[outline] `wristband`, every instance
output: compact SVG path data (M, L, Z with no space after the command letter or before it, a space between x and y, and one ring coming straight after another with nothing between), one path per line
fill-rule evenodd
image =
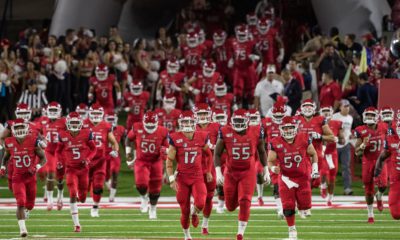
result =
M131 154L132 152L132 147L126 146L125 149L126 154Z
M318 163L312 163L312 172L318 172Z
M175 177L176 176L172 175L168 177L169 181L169 183L173 183L175 181Z
M276 173L276 171L277 167L275 166L273 166L270 168L272 172Z
M364 143L363 142L360 146L360 147L363 151L366 147Z
M37 164L36 166L36 170L38 170L43 166L41 164Z
M116 95L117 99L120 100L122 96L121 92L117 92Z

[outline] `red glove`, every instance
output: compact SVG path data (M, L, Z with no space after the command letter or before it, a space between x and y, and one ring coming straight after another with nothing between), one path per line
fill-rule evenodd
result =
M3 168L0 168L0 177L1 177L5 176L6 172L6 168L5 167L1 167Z

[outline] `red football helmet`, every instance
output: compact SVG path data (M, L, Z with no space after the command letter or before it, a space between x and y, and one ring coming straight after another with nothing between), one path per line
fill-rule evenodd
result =
M312 99L307 99L303 101L300 108L301 110L301 114L306 117L311 117L315 115L316 107L316 105Z
M257 16L255 12L250 12L252 13L248 13L246 16L246 20L248 25L251 26L255 26L257 24L257 20L258 20Z
M298 125L297 121L292 117L290 116L286 116L282 119L282 123L279 126L280 133L283 138L287 140L289 140L293 139L297 135Z
M180 116L178 120L180 131L185 132L194 132L196 128L195 118L192 111L184 111Z
M72 112L68 114L66 118L66 127L68 131L75 132L80 131L83 125L83 121L80 114L76 112Z
M49 119L59 119L61 116L62 109L61 105L57 102L53 101L54 102L49 103L47 107L47 115Z
M76 107L75 111L80 115L83 120L88 118L88 113L89 109L87 105L83 103L81 103Z
M221 46L225 43L227 36L226 32L224 30L218 29L220 30L216 30L213 35L213 41L215 45L219 47L220 46Z
M386 106L382 108L380 112L380 116L382 121L386 122L390 122L394 120L394 111L391 107L387 106Z
M198 46L199 44L199 37L197 32L191 32L186 35L186 40L187 44L190 48L194 48Z
M362 115L363 117L363 123L369 125L373 125L378 123L379 117L379 113L377 109L373 107L369 107L365 109Z
M248 128L249 120L249 113L244 109L237 109L233 114L231 118L231 125L233 129L237 132L240 132L245 130Z
M150 134L154 133L157 130L158 126L158 115L151 111L149 111L145 113L143 117L143 126L146 132Z
M90 107L89 112L89 119L92 123L96 124L102 121L104 116L104 110L102 106L97 103L95 103Z
M275 102L272 109L272 117L271 117L273 122L277 124L281 124L284 117L286 113L286 107L285 105L278 102Z
M214 85L214 92L217 97L222 97L226 95L227 93L227 87L224 81L217 81Z
M264 35L265 34L268 32L272 24L271 19L264 17L260 18L257 22L257 28L260 33Z
M30 121L31 117L32 111L28 105L24 103L20 103L19 105L18 103L16 110L15 109L15 114L16 118L18 118L22 119L26 121Z
M208 78L212 77L215 72L216 68L216 64L211 60L213 59L210 59L206 60L203 64L202 72L204 76Z
M332 118L334 110L333 112L333 110L332 106L326 105L322 105L320 108L320 115L324 117L329 120Z
M108 69L107 65L103 64L100 64L96 67L95 72L96 78L101 81L105 80L106 78L107 80L108 74Z
M214 109L213 112L212 118L213 122L219 123L222 127L223 126L227 125L228 116L227 116L226 112L221 109Z
M134 96L138 96L142 94L143 90L143 85L141 81L139 80L135 80L129 85L130 91Z
M117 114L111 113L107 113L106 115L105 113L104 120L107 122L113 125L114 126L116 126L118 122L118 118Z
M175 109L176 105L176 97L172 94L165 94L165 96L163 98L163 108L168 111L172 111L170 110Z
M177 73L179 71L180 67L180 66L179 62L176 57L174 57L170 58L167 62L166 66L167 72L168 74L173 75Z
M212 114L211 109L208 104L204 103L198 103L193 107L193 111L195 119L197 124L206 124L211 122L211 116Z
M249 34L247 25L243 24L241 24L235 27L235 33L237 41L241 43L244 42L246 42L249 38Z
M20 138L20 139L24 138L28 135L29 131L29 124L23 119L19 118L17 119L12 121L11 129L12 135L16 138Z
M259 126L261 121L261 119L260 112L258 110L254 109L250 109L248 110L249 116L249 126Z

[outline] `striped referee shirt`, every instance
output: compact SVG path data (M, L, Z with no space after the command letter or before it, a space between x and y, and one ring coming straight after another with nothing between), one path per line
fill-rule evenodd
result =
M29 90L25 90L22 94L18 102L19 103L24 103L28 105L31 109L40 109L44 106L48 104L48 101L45 95L45 92L39 89L37 89L37 91L32 93Z

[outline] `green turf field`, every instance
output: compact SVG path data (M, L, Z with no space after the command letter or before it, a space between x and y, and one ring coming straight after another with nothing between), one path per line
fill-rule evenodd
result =
M128 238L151 239L182 239L183 235L180 227L179 216L179 210L175 209L171 210L164 209L158 210L158 220L148 220L147 214L140 214L138 209L119 210L101 209L99 219L94 219L89 216L89 209L79 211L82 228L82 233L74 233L72 221L68 210L48 212L44 210L34 210L27 222L28 233L31 238L92 238ZM333 209L331 210L313 210L313 216L307 219L296 218L297 231L299 239L399 239L399 222L392 220L386 209L383 214L377 214L375 224L371 225L366 223L366 210L345 210ZM246 239L282 239L287 238L287 228L285 220L277 220L274 210L252 210L250 220L245 235ZM206 238L199 234L200 228L191 228L192 236L196 239L234 239L237 229L237 212L232 213L218 214L214 212L210 221L210 235ZM0 238L16 238L20 234L15 217L15 211L0 210Z

